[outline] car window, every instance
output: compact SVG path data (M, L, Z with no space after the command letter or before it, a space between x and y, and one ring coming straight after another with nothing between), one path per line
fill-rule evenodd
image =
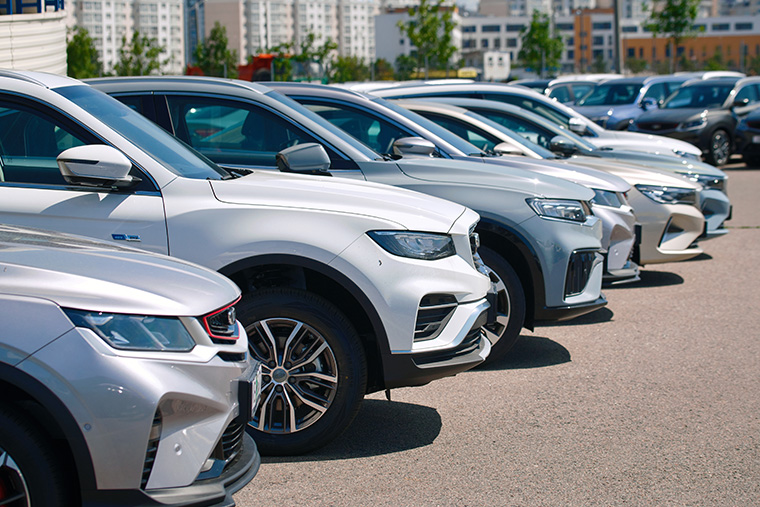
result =
M454 118L433 113L426 111L416 111L421 115L469 142L484 151L491 152L495 146L501 142L498 138L487 133L470 125L466 122Z
M565 127L569 127L569 117L554 109L540 102L525 96L513 95L494 93L486 93L484 96L486 100L492 100L512 104L524 108Z
M595 87L595 83L577 83L572 85L573 95L573 100L577 101L585 95Z
M216 163L237 166L253 166L276 167L276 154L286 148L302 143L317 142L314 138L285 119L265 109L251 104L210 97L166 95L166 98L176 136Z
M738 91L734 100L739 101L747 100L750 105L759 101L757 86L753 84L745 86Z
M388 121L380 119L369 113L344 104L326 103L308 98L302 98L298 101L328 121L333 125L348 133L376 152L382 154L390 154L393 150L393 143L398 139L415 135L415 134Z
M477 111L480 113L499 124L516 133L528 140L546 149L550 149L550 141L554 136L552 132L516 117L512 116L496 114L497 115L490 115L486 112Z
M644 99L650 98L655 100L656 102L660 103L667 97L668 93L667 87L666 83L655 83L650 86L644 95Z
M674 94L670 96L662 106L665 109L692 108L712 108L721 106L728 96L733 87L731 84L705 84L701 85L688 86L679 88Z
M593 91L579 101L578 106L617 105L623 105L633 103L639 92L641 85L637 83L602 83L595 87Z
M569 85L560 85L552 88L549 94L549 97L557 100L564 103L574 100L571 95Z

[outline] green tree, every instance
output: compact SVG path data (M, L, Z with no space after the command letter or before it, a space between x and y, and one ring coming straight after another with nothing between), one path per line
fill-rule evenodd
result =
M554 74L560 68L560 60L563 48L563 43L561 37L552 33L549 16L534 10L530 24L527 28L523 28L520 33L522 41L522 46L518 54L518 59L524 67L538 72L542 78L547 70Z
M760 75L760 53L753 58L748 62L746 69L746 73L749 75Z
M334 66L334 73L332 77L332 81L340 83L350 81L363 81L368 79L370 75L370 70L368 66L364 64L363 60L356 56L339 56L336 60Z
M595 58L591 65L592 72L597 73L604 73L608 72L607 63L601 54L598 54Z
M298 53L292 58L297 62L301 64L304 73L307 80L311 81L312 77L312 63L316 63L320 66L323 79L328 80L331 74L333 61L331 57L333 52L338 48L338 44L328 37L320 46L315 46L316 35L309 31L300 43Z
M394 70L391 64L387 60L380 58L374 62L374 80L390 80L394 79Z
M648 66L648 62L644 59L632 58L627 58L625 64L626 68L628 68L633 74L637 74L642 72L646 70Z
M457 49L452 42L452 33L457 24L453 20L453 9L444 6L444 0L437 0L436 4L428 0L421 0L418 6L409 8L409 21L399 21L397 25L402 35L408 37L412 46L416 47L416 67L424 69L426 77L429 68L448 68L451 58L455 53ZM409 62L405 59L404 66Z
M654 0L652 5L645 4L644 9L649 12L648 21L645 26L652 32L654 39L659 35L664 35L669 39L670 49L670 72L675 72L677 68L676 49L682 41L695 35L693 24L697 16L700 0Z
M200 43L196 47L193 53L196 63L206 76L212 76L233 78L237 77L238 54L236 50L230 50L228 47L228 40L226 28L217 21L207 37Z
M417 69L416 65L417 61L414 57L407 55L399 55L396 59L395 64L396 70L394 75L394 79L402 81L411 79L412 75Z
M102 65L99 59L98 53L93 40L85 28L75 27L68 32L69 38L67 45L67 75L74 78L83 79L100 76L102 73Z
M119 56L118 60L113 69L114 73L119 76L138 76L154 74L159 72L162 65L168 63L168 59L162 62L159 59L160 55L164 50L163 46L158 45L157 40L145 36L141 36L139 31L135 31L130 41L127 41L126 36L122 36L122 43L118 52Z
M717 47L715 51L704 63L703 69L708 71L717 70L725 70L727 66L723 56L722 47Z

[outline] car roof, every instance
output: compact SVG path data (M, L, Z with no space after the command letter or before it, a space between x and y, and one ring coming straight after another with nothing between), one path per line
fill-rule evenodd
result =
M200 87L206 91L210 89L216 89L220 91L243 90L265 95L272 90L260 84L246 81L203 76L124 76L122 77L109 77L88 79L84 82L91 84L107 85L110 91L123 91L144 90L146 85L156 87L169 87L178 91L196 90Z

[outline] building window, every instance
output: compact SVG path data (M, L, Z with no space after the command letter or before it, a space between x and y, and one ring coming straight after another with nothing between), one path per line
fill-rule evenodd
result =
M517 46L517 39L511 38L510 38L506 40L507 44L507 47L512 48L516 48Z
M520 24L510 24L506 25L506 31L509 32L518 32L524 29L526 25Z
M572 60L574 60L574 50L568 50L567 53L567 59Z
M730 29L730 24L728 23L715 23L711 25L712 30L715 31L729 31Z
M481 42L481 48L485 48L484 49L489 47L489 40L487 39L482 39Z
M623 26L622 25L621 30L623 33L637 33L638 31L638 27L636 26Z
M572 37L567 37L566 40L567 46L574 46L574 37L570 36Z
M501 39L497 38L495 39L494 40L494 47L495 49L499 49L501 46Z
M598 46L604 45L604 37L602 36L594 36L592 41L593 45Z
M602 50L593 50L592 55L594 59L600 58L604 58L604 51Z
M597 22L592 24L593 31L594 30L608 30L612 29L612 23L610 22Z
M462 46L464 49L468 49L475 48L475 40L473 39L466 39L462 41Z
M752 30L753 28L753 23L736 23L735 25L735 29L738 30Z
M462 28L462 32L465 33L472 33L476 32L476 26L465 26Z
M571 23L558 23L555 25L557 30L566 31L573 31L575 26Z
M635 48L628 48L627 51L627 57L630 58L635 58Z
M500 32L501 26L502 25L484 25L481 27L481 31L485 33L486 32Z

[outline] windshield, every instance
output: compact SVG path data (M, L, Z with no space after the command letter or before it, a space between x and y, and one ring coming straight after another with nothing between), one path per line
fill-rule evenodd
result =
M391 101L374 97L373 100L387 107L397 113L412 121L448 143L461 152L469 156L482 155L483 151L476 146L470 143L432 121Z
M267 93L267 96L284 104L290 108L305 116L333 134L371 160L380 159L382 156L355 138L348 134L305 106L285 95L273 90Z
M229 173L204 157L199 155L160 127L122 103L89 86L77 85L54 89L57 93L65 97L107 125L157 161L174 174L193 179L221 179L229 177Z
M734 86L733 84L715 84L706 83L696 85L683 87L679 88L674 94L665 101L661 107L663 109L696 108L714 108L719 107L724 103Z
M631 104L635 102L641 88L641 83L601 83L594 88L576 104L579 106L593 106L610 105L608 106Z

